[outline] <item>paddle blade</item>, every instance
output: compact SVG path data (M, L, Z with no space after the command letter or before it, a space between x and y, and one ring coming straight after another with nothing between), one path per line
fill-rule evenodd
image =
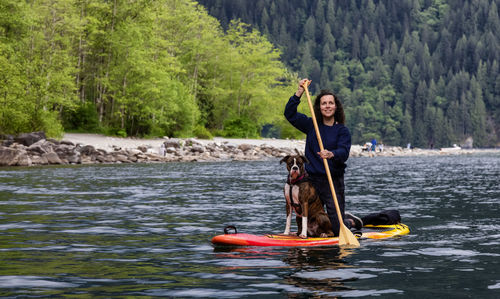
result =
M359 247L360 245L359 241L357 239L354 235L345 225L341 224L339 234L339 246L355 247Z

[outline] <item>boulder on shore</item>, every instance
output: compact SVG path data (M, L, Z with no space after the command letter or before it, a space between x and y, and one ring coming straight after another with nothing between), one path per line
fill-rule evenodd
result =
M33 132L31 133L25 133L21 134L14 138L14 141L20 144L22 144L26 146L29 146L43 139L46 139L46 136L44 132Z

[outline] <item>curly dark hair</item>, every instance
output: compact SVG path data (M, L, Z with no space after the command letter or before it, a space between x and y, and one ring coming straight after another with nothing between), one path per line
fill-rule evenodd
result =
M332 92L328 90L321 90L319 94L317 95L315 99L314 106L315 115L319 124L323 123L323 117L321 113L320 106L320 100L323 96L327 95L331 95L333 96L335 101L336 109L334 116L335 122L339 123L340 124L345 124L345 116L343 106L338 97Z

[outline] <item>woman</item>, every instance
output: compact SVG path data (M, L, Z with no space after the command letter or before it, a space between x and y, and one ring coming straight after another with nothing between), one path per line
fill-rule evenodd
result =
M302 79L296 92L289 100L285 108L284 114L287 120L296 128L307 135L306 139L305 154L310 163L306 164L306 169L310 180L314 186L327 210L328 215L332 224L332 229L335 235L339 235L340 226L323 162L323 159L327 159L333 181L336 194L342 217L345 218L346 213L350 220L346 223L349 228L353 223L359 230L363 224L360 219L350 214L345 212L344 177L345 163L348 159L351 145L351 136L348 128L344 125L345 119L343 107L337 96L330 91L322 90L315 100L314 105L314 109L320 133L324 147L323 151L320 150L312 118L297 112L297 108L300 103L300 99L305 90L303 86L309 79Z

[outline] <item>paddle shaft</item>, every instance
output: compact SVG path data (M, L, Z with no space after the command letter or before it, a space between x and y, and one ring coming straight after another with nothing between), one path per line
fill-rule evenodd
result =
M323 161L330 188L334 202L340 227L339 228L339 245L343 245L347 244L357 246L359 246L359 243L350 230L348 230L345 226L338 202L329 167L327 159L323 157ZM309 81L303 84L311 114L316 134L320 149L322 152L324 149L319 129L308 89Z

